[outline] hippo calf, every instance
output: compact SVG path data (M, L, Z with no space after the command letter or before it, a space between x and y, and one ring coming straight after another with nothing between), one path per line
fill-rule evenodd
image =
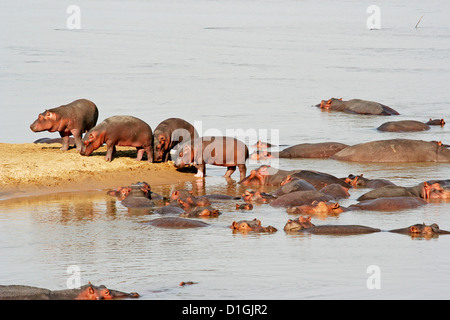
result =
M38 115L38 118L30 125L30 129L34 132L48 131L51 132L59 132L62 139L62 145L61 150L69 150L69 136L73 135L75 144L79 152L82 147L82 134L88 131L96 125L98 117L98 110L96 106L92 101L85 99L78 99L66 105L63 105L56 108L46 110Z
M153 145L154 162L167 162L170 157L170 150L175 147L179 143L184 142L198 138L198 134L196 129L191 124L184 120L179 118L170 118L161 122L155 129L153 133L154 140Z
M177 148L173 150L172 154L175 167L182 168L186 165L193 164L197 167L198 171L195 177L204 177L206 174L206 164L228 167L224 177L230 177L238 166L241 180L245 178L246 172L246 161L249 156L248 148L243 142L235 138L229 137L210 136L198 138L192 141L179 144Z
M94 127L85 135L82 141L83 143L80 154L84 156L89 156L94 151L101 147L105 142L107 146L107 150L105 158L106 161L112 161L116 152L116 146L129 146L136 147L137 151L137 156L136 160L141 160L145 151L149 162L153 162L153 153L152 146L153 140L152 131L149 125L142 120L131 116L112 116Z

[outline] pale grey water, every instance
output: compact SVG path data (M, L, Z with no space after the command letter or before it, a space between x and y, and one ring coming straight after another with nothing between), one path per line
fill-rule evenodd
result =
M100 120L116 114L130 114L147 121L153 128L165 118L176 116L192 122L202 121L202 134L208 129L279 129L280 144L289 145L304 142L340 141L349 144L398 137L449 142L449 125L420 133L402 134L380 133L374 129L384 121L406 119L425 121L431 118L448 118L450 49L450 3L443 1L226 1L189 1L78 1L81 11L81 30L67 30L66 25L68 1L1 1L0 6L0 94L1 98L0 143L29 143L50 133L32 133L28 127L40 111L84 97L93 100L100 109ZM220 205L223 214L206 229L186 230L165 230L146 226L145 222L158 217L150 214L130 214L125 207L106 196L104 189L87 193L0 201L0 284L25 284L56 289L65 288L68 265L79 265L83 284L88 281L127 291L137 291L146 299L377 299L382 298L449 299L450 236L427 240L414 240L407 236L387 233L345 237L286 235L282 228L290 216L283 210L263 205L243 214L233 208L235 202ZM449 179L449 164L410 164L388 165L349 163L326 160L282 160L278 165L284 169L313 169L344 177L351 173L362 173L368 177L389 179L398 185L410 186L428 179ZM422 208L393 213L367 212L349 212L315 223L362 224L386 230L423 222L439 224L442 229L450 229L450 203L434 203ZM332 96L346 99L359 98L381 102L398 110L402 115L395 117L375 117L322 112L311 106ZM228 227L232 221L254 218L280 229L276 234L233 234ZM224 181L222 168L209 167L204 187L207 193L241 194L243 190ZM381 7L381 30L367 30L367 7L373 3ZM378 265L381 271L381 289L367 289L369 265ZM197 190L197 184L182 186L155 186L154 191L167 195L175 188L186 187ZM357 197L367 190L352 190L350 199L340 202L344 206L355 202ZM179 281L196 281L195 286L179 287ZM423 14L418 29L413 28Z

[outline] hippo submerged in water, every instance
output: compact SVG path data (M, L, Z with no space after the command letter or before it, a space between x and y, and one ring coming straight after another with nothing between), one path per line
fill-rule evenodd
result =
M77 289L56 290L52 291L47 289L21 285L0 285L0 300L96 300L107 299L134 298L138 298L139 294L133 292L129 293L109 289L102 285L100 286L95 286L90 283Z
M56 108L46 110L37 116L39 117L30 125L30 129L34 132L48 131L51 132L59 132L62 140L62 145L61 150L69 150L69 136L73 135L75 144L79 152L82 147L82 134L88 131L96 125L98 117L98 110L96 106L93 102L86 99L80 99Z
M320 104L316 105L319 109L330 111L338 111L355 114L368 115L400 115L397 111L387 106L377 102L370 101L358 99L353 99L346 101L344 101L341 99L332 98L328 100L322 100Z
M292 146L282 150L278 152L259 151L254 153L250 156L251 159L262 160L276 158L328 158L343 149L349 146L343 143L333 142L325 142L323 143L305 143Z

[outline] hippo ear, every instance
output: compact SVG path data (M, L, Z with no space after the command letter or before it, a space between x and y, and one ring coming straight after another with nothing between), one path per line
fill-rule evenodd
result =
M233 221L231 226L229 227L232 229L237 229L237 222L235 221Z
M343 98L339 98L340 101L343 101Z
M56 120L56 113L49 111L47 111L45 115L45 118L51 120Z
M410 233L420 233L419 227L418 229L416 226L415 226L410 226Z

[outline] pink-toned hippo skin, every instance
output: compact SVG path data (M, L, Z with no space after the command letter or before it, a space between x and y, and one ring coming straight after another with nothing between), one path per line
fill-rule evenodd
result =
M381 140L363 143L348 147L333 155L331 159L343 161L377 163L394 163L417 162L450 162L450 150L438 142L406 139L392 139L388 140Z
M90 130L84 137L82 141L83 143L80 154L84 156L89 156L94 151L101 147L105 142L107 146L107 150L105 158L106 161L112 161L116 151L116 146L127 146L136 147L137 151L137 155L136 160L141 160L145 152L147 154L148 162L153 162L153 152L152 147L153 139L151 127L147 123L140 119L132 116L127 116L113 116L108 118Z
M59 107L46 110L37 116L39 117L30 125L30 129L34 132L48 131L51 132L59 132L62 139L62 145L61 150L69 150L69 136L73 135L75 144L79 152L82 147L82 134L88 131L96 125L98 117L98 110L96 106L92 101L85 99L78 99L66 105L59 106Z

